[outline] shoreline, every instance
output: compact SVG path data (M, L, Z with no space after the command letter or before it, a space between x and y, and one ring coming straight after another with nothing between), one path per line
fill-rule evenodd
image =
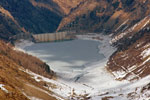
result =
M96 94L98 95L100 91L108 90L101 87L103 86L96 88L100 80L101 83L101 77L104 77L108 75L109 79L110 79L113 77L109 74L111 73L106 72L106 70L105 66L109 57L111 54L111 53L115 51L113 47L110 46L109 42L110 38L107 36L102 35L98 34L93 34L91 35L79 35L78 34L77 39L87 40L98 41L100 43L97 48L99 49L97 53L102 54L104 54L105 58L102 59L102 60L94 62L88 65L85 65L85 67L87 68L83 69L82 74L76 75L75 75L73 79L75 81L69 80L65 81L59 77L60 76L65 76L70 74L70 72L66 73L60 73L62 74L56 73L56 77L58 75L58 78L55 80L51 80L51 82L58 85L58 88L58 89L53 90L53 89L50 90L65 97L70 97L70 93L74 90L74 92L78 95L82 94L83 96L85 93L85 92L92 96L96 95ZM88 82L83 82L81 81L86 79L86 78L91 76L92 74L96 77L90 81L92 82L86 83ZM100 40L97 38L92 39L94 38L92 37L101 37L104 39ZM103 78L107 81L107 78ZM94 79L96 80L98 81L94 82ZM24 52L28 53L25 51L24 51ZM75 71L71 72L74 73L74 72ZM49 65L48 62L47 64ZM61 87L60 89L59 86ZM26 46L28 46L27 44ZM104 83L103 85L105 85ZM110 51L107 51L108 50Z

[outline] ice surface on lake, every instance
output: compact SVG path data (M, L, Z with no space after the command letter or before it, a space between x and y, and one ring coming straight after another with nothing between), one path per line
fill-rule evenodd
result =
M98 44L99 45L101 44L97 41L87 40L82 40L78 39L80 40L64 41L64 42L46 43L40 43L34 44L30 46L25 47L24 50L29 53L38 57L43 60L50 65L51 69L52 69L57 72L60 72L61 69L62 73L64 71L79 71L85 68L86 65L96 62L104 58L104 54L99 54Z

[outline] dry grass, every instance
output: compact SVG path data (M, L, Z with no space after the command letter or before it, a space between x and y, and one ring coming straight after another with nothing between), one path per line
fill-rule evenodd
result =
M29 96L33 96L41 98L44 100L57 100L53 97L52 97L44 92L42 91L48 91L46 92L53 93L43 88L44 84L39 83L34 80L30 75L19 69L29 68L28 67L27 65L32 65L32 61L33 61L35 70L38 69L38 70L41 69L37 67L43 66L44 63L42 62L38 59L31 56L27 55L23 53L19 54L19 53L13 50L11 46L5 44L4 42L0 41L0 84L4 84L6 86L4 86L8 91L8 93L0 89L0 100L28 100L28 98L24 95L22 90L24 90L24 93L28 95ZM22 62L26 59L30 60L30 62L28 61ZM30 84L30 86L26 85L26 83ZM21 65L23 66L20 66L21 62L22 63L25 63ZM42 70L45 67L41 67ZM38 62L39 60L39 64ZM51 75L50 73L49 75ZM23 67L25 68L22 68ZM35 87L37 88L34 88Z
M144 63L150 56L145 57L144 59L142 55L141 55L144 50L145 50L147 49L143 47L147 45L148 45L150 41L150 37L149 32L148 33L144 33L146 34L138 40L132 45L128 47L128 49L121 51L119 51L116 53L109 59L109 63L106 65L108 66L107 69L111 72L119 71L121 70L127 73L124 77L119 80L127 79L132 75L134 75L133 79L129 79L132 80L136 80L140 78L140 77L144 77L148 75L150 75L150 62L148 61L145 63ZM138 47L137 46L138 43L142 43L142 45ZM135 68L131 68L134 66L135 64Z
M51 78L54 76L54 72L51 70L50 69L50 68L47 64L43 62L39 59L30 55L26 54L22 52L13 50L13 46L11 44L7 44L7 46L4 42L0 41L0 50L1 50L0 54L7 57L20 66L25 67L23 68L28 69L34 72L35 73L42 75L46 77Z
M65 26L66 25L74 21L76 17L81 15L86 14L95 9L99 4L98 2L94 1L89 1L85 2L78 7L78 9L76 9L69 14L69 15L64 18L63 19L59 25L60 26L56 29L59 30Z
M45 100L56 100L54 97L50 96L51 94L44 90L43 90L40 88L33 86L34 85L25 84L23 88L23 90L26 94L27 95L33 97L39 98Z
M69 14L71 9L76 7L78 5L83 1L86 1L84 0L52 0L57 3L66 15Z
M113 98L112 96L107 96L109 97L103 97L102 100L109 100Z

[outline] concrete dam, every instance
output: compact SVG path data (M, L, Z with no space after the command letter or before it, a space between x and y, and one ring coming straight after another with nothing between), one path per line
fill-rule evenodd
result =
M74 39L72 38L70 32L68 35L68 32L57 32L55 33L51 33L37 34L32 34L33 38L34 38L35 42L52 42L66 40Z

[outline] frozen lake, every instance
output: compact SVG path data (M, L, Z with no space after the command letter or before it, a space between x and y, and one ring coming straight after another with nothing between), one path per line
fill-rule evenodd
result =
M37 43L30 46L25 47L24 50L29 53L41 59L50 65L51 69L55 71L55 72L59 72L61 71L63 72L81 71L88 65L99 61L104 58L104 55L99 53L99 51L98 47L100 44L100 42L91 40L86 40L76 39L78 40L66 41L62 42L46 43Z
M103 97L114 97L113 100L129 100L128 95L128 93L130 93L136 90L140 86L144 83L144 84L148 84L150 79L150 77L148 77L140 81L131 82L126 80L122 81L117 81L113 75L106 69L106 65L109 58L116 50L116 48L112 47L110 43L109 42L111 38L107 36L97 35L93 34L95 35L84 35L78 36L79 39L71 41L58 42L52 43L38 43L34 44L29 41L24 41L24 40L18 44L16 44L16 50L20 50L26 52L39 58L44 61L50 65L51 69L55 71L57 75L57 79L56 80L44 78L44 77L29 73L34 76L35 80L36 79L40 76L43 81L49 82L57 86L57 88L48 88L52 91L57 94L67 99L64 100L73 100L72 98L72 94L75 93L74 100L79 100L79 98L88 94L91 98L90 100L102 100ZM98 37L102 39L100 40L93 40L93 37ZM124 95L119 95L121 94L126 94Z

